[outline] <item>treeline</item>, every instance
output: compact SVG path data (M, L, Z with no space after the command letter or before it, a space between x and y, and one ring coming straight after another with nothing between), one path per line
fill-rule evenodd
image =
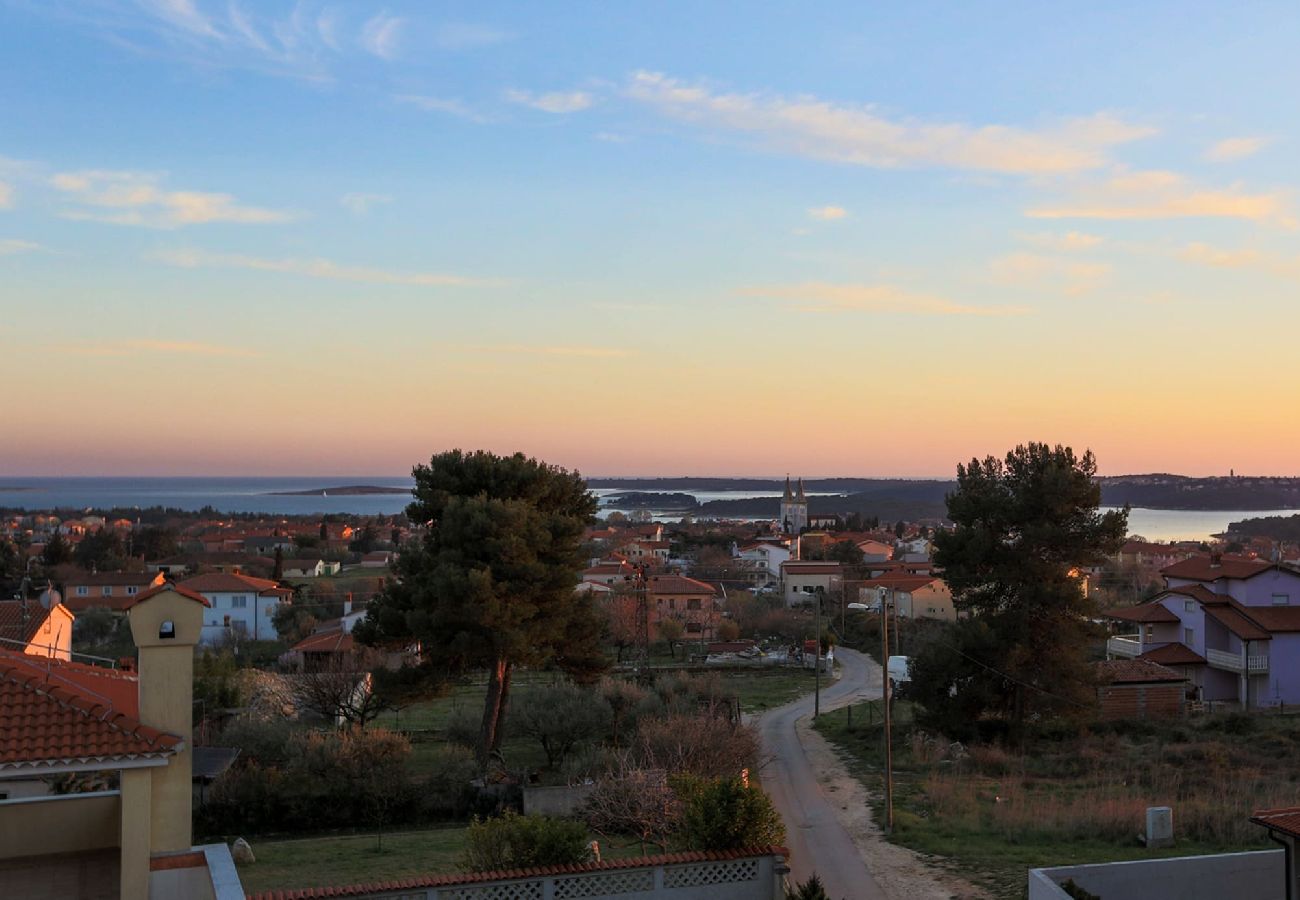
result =
M1251 537L1262 537L1280 541L1300 541L1300 514L1289 516L1256 517L1230 523L1228 530L1231 533Z

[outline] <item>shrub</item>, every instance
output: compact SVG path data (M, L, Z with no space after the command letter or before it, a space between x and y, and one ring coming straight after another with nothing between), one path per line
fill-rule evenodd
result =
M581 863L588 861L589 851L586 828L579 822L536 815L523 816L508 810L503 816L486 819L473 818L468 830L462 866L471 871L496 871Z
M734 724L727 717L706 711L690 715L681 714L642 721L634 751L641 767L708 777L737 777L742 769L753 768L758 756L759 742L754 727Z
M476 713L473 709L463 706L456 706L450 711L444 727L445 738L453 744L472 748L477 746L481 727L481 711Z
M679 825L681 814L681 804L665 772L638 769L625 764L619 771L600 781L583 806L583 816L592 830L604 835L628 835L636 837L642 844L655 844L666 850L668 841Z
M601 695L594 690L569 683L530 688L522 693L512 706L511 726L518 733L536 739L546 755L548 768L555 770L561 767L567 757L577 745L599 741L608 733L612 720L612 711Z
M688 849L706 851L778 845L785 840L785 831L779 814L766 794L756 786L748 786L739 778L724 778L692 785L688 783L684 785L685 798L682 819L682 839Z
M818 876L814 873L806 881L795 888L786 892L786 900L831 900Z

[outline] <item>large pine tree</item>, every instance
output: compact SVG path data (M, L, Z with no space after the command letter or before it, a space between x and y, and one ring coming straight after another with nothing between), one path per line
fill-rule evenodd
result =
M937 534L935 560L953 593L957 609L973 617L961 633L972 633L965 659L949 659L949 670L967 675L963 682L972 691L984 687L987 697L1002 697L1005 712L1017 727L1029 712L1085 704L1090 696L1087 657L1094 606L1082 589L1081 574L1118 550L1126 534L1128 509L1101 512L1095 459L1089 450L1078 458L1069 447L1032 443L1015 447L1003 460L991 456L958 468L958 489L947 497L948 514L956 528Z
M407 507L408 518L426 527L423 539L405 546L396 566L396 574L355 632L363 642L418 638L433 678L486 667L489 678L478 748L481 763L500 747L513 668L552 662L579 676L600 667L599 629L591 601L574 592L583 563L581 541L585 526L593 520L598 504L579 475L519 454L504 457L481 451L469 453L455 450L433 456L429 465L414 468L414 501Z

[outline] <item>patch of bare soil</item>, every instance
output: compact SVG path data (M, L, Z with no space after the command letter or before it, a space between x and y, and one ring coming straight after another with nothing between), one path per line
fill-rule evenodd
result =
M989 900L990 895L924 856L904 847L888 842L873 818L870 805L872 795L859 780L850 774L832 745L810 727L810 720L805 718L798 721L796 728L823 789L831 800L837 816L858 849L872 877L890 900Z

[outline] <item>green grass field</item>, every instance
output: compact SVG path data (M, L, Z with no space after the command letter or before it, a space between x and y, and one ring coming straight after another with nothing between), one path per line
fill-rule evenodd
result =
M1285 747L1294 747L1300 723L1291 719L1254 719L1235 734L1236 725L1222 719L1152 725L1095 726L1072 737L1037 738L1021 754L996 745L973 745L954 754L948 741L913 730L909 704L900 701L895 712L894 842L947 861L961 874L998 897L1022 898L1028 868L1260 849L1269 847L1263 831L1247 822L1254 808L1294 805L1300 798L1300 783ZM822 716L815 727L847 756L851 772L871 791L877 822L883 821L883 742L878 703L869 714L865 704L855 708L852 729L843 710ZM1170 805L1174 811L1176 846L1150 851L1137 840L1146 806Z
M285 840L252 841L256 862L239 866L239 874L245 891L250 894L268 890L347 885L388 881L423 875L452 873L460 870L459 862L466 843L467 825L453 825L428 830L387 833L382 836L382 852L375 834L337 835ZM593 835L600 843L603 859L629 858L642 855L639 843L615 842Z

